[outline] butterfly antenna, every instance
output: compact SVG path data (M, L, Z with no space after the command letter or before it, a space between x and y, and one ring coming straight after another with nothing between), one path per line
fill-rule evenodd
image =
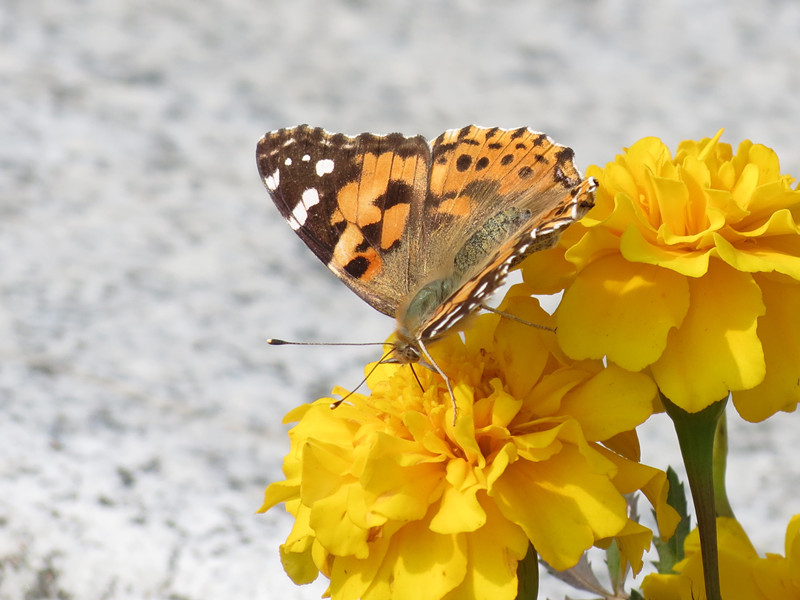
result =
M368 379L380 365L384 363L390 354L395 351L395 347L393 347L384 354L378 362L373 365L373 366L359 384L340 399L333 402L330 406L332 410L336 408L348 399L352 395L363 385L365 384ZM342 345L348 345L347 343Z
M507 312L501 311L485 304L481 304L480 307L486 311L491 312L500 316L520 323L532 327L556 333L556 329L543 325L527 321Z
M421 391L424 392L424 387L419 378L414 368L414 364L409 362L409 366L411 370L413 375L419 386Z
M274 338L270 338L266 340L269 345L274 345L278 346L283 345L308 346L370 346L375 345L384 346L385 342L366 342L362 343L358 342L304 342L290 341Z
M456 400L454 394L449 378L438 365L430 354L422 341L418 339L417 344L423 355L428 362L434 369L443 378L450 396L453 408L453 427L456 424L457 410Z

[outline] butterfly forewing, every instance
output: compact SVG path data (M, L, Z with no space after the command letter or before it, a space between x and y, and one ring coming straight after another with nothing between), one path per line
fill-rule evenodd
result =
M341 279L362 298L383 313L393 316L399 303L408 294L409 250L407 230L410 213L421 211L427 187L427 169L429 161L429 146L422 136L410 138L397 134L382 136L364 134L354 137L329 133L320 128L299 126L267 133L258 144L257 159L259 171L277 207L292 228L318 257Z
M551 247L557 242L562 230L581 217L594 205L595 180L591 178L581 182L564 197L559 205L534 219L534 225L521 228L493 252L475 265L471 275L458 283L454 292L438 306L427 321L421 325L417 337L424 341L433 340L454 327L476 310L493 293L504 283L509 271L531 253Z

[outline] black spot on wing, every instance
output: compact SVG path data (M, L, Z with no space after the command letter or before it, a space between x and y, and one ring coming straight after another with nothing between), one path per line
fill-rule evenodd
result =
M527 179L533 175L533 170L528 166L523 166L523 167L519 169L518 174L519 177L523 179Z
M458 139L461 140L471 134L473 128L470 126L464 126L458 133Z
M395 206L402 204L407 204L411 202L413 191L413 187L402 181L396 180L390 180L385 193L375 199L374 204L383 210L387 210Z
M447 162L447 155L455 149L457 145L456 143L447 143L443 144L435 145L433 153L432 160L438 164L443 164Z
M544 144L548 139L546 135L544 134L540 134L536 136L531 138L530 138L533 145L534 146L540 146Z
M564 171L564 165L569 166L574 156L574 152L570 147L565 147L555 155L554 179L566 188L572 188L580 183L580 178L571 178L567 176Z
M458 158L456 162L456 169L460 172L466 171L471 166L472 162L472 157L466 154L461 154Z
M362 277L369 267L370 263L365 257L360 256L353 259L346 264L344 268L344 271L354 278L358 278Z

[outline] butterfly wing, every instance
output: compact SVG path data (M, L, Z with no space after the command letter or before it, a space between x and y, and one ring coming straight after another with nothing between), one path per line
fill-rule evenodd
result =
M432 143L432 164L420 238L427 246L411 248L411 260L421 265L420 278L412 287L410 299L398 312L399 329L412 339L430 340L442 334L472 312L504 282L509 269L531 252L555 244L561 230L583 215L593 204L594 180L584 181L572 162L573 150L556 144L548 136L523 128L510 130L469 126L462 129L445 132ZM430 287L433 280L436 289L454 290L438 303L416 308L416 290Z
M259 141L256 154L259 172L276 206L292 228L321 261L357 294L380 312L392 316L409 290L409 241L408 227L419 226L420 219L413 216L422 212L426 196L430 148L424 137L405 137L400 134L381 136L366 134L352 137L302 125L270 132Z
M456 291L437 307L420 329L418 337L423 340L433 340L452 328L475 311L495 291L504 283L510 269L533 252L551 247L558 241L561 231L578 219L593 206L594 194L597 184L592 177L580 183L570 196L575 199L572 204L562 203L552 209L542 218L515 232L511 238L476 265L470 276L457 287Z

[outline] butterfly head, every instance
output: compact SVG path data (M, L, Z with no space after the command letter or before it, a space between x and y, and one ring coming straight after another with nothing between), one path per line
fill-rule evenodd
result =
M392 364L407 364L420 362L422 354L416 342L401 335L400 332L397 332L395 341L393 343L392 353L384 362Z

